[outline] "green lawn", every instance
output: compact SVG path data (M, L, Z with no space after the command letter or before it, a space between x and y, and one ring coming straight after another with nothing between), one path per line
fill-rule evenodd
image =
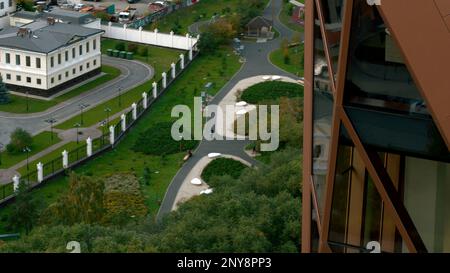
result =
M38 99L28 98L28 112L27 109L27 98L23 96L19 96L13 95L10 96L12 101L11 103L4 105L0 105L0 111L4 112L17 113L33 113L45 111L49 108L69 99L79 95L94 88L103 84L115 78L120 74L120 70L111 66L103 65L102 68L102 73L107 73L85 84L75 88L65 94L55 98L49 101L43 100Z
M301 58L302 58L301 54L298 52L301 52L301 48L299 47L303 47L303 45L299 45L299 46L289 48L289 56L290 58L289 63L285 63L282 49L280 49L273 51L270 55L270 61L275 65L284 70L297 76L303 76L304 71L303 69L303 65L300 59Z
M150 184L143 189L150 215L155 215L163 198L169 184L181 165L184 152L166 156L152 156L132 151L131 149L139 135L158 123L173 120L170 114L172 109L175 105L184 104L193 108L193 96L199 96L204 86L207 82L215 83L208 93L214 94L237 72L241 65L230 49L222 49L217 54L199 56L179 78L171 85L169 89L150 109L125 137L115 149L87 162L75 170L78 174L93 175L100 178L118 172L132 172L138 177L142 176L144 167L148 167L152 173ZM35 192L35 196L49 205L59 194L65 191L68 182L66 177L60 177L46 183L43 187ZM5 208L0 209L0 222L9 212L9 205ZM0 232L3 230L0 223ZM57 151L58 155L62 151Z
M31 151L28 156L32 156L51 146L59 142L60 140L55 132L53 135L53 144L51 140L51 132L45 131L33 137L33 145L30 146ZM26 159L26 153L15 154L13 155L5 151L1 153L1 162L0 169L6 169Z
M283 8L279 15L279 19L284 25L288 27L294 31L298 32L302 32L304 31L304 27L294 22L289 14L290 5L291 6L293 5L289 3L286 2L288 1L283 0ZM304 0L298 0L299 2L304 3Z
M135 59L146 62L154 67L156 72L155 77L141 85L134 88L121 95L121 98L117 97L96 106L83 114L84 126L86 127L94 125L106 119L106 115L105 108L111 108L110 117L126 108L131 106L132 103L141 100L143 92L148 92L152 87L153 81L158 81L161 77L161 72L169 70L171 62L177 62L182 51L157 47L152 46L148 46L149 59L135 55ZM54 127L61 129L68 129L73 128L73 125L79 121L79 117L76 116ZM102 51L106 51L108 49L114 49L117 44L122 42L116 40L108 39L104 39L102 42Z

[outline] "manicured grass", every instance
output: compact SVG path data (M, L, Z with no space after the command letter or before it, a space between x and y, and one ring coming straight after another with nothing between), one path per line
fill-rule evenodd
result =
M179 78L174 82L163 96L156 102L152 106L136 125L113 150L108 152L77 167L75 171L80 174L93 175L100 179L113 173L130 172L138 177L142 176L144 168L148 167L151 171L150 183L143 188L145 199L151 215L156 214L169 184L181 165L184 152L165 156L153 156L135 152L131 149L141 134L158 123L172 121L171 110L176 105L184 104L193 109L193 96L200 96L204 86L207 82L213 82L214 86L208 92L213 95L237 72L241 65L235 55L228 49L218 50L217 55L207 55L199 56ZM59 177L48 182L35 192L34 196L41 199L47 204L53 202L57 196L64 192L68 182L66 177ZM0 220L8 213L10 206L0 209ZM59 156L60 151L58 150L54 157ZM222 60L225 59L225 66Z
M289 63L285 63L282 49L280 49L273 51L270 55L270 61L275 65L284 70L297 76L303 76L304 72L303 67L301 60L302 57L300 53L301 52L301 48L299 47L303 47L303 44L298 46L290 48L289 49L289 55L290 59Z
M286 2L289 2L284 0L283 1L283 8L281 12L280 11L279 19L284 25L288 27L294 31L298 32L302 32L304 31L304 27L293 21L291 15L289 15L289 9L292 4ZM304 0L298 0L299 2L304 3Z
M31 151L29 154L30 157L61 141L58 137L56 133L53 133L53 145L51 139L51 132L45 131L33 137L33 145L30 146ZM1 162L0 169L6 169L26 159L26 153L10 154L4 150L1 154Z
M244 90L240 96L240 99L249 103L253 104L257 104L267 102L275 102L282 97L290 97L288 98L297 97L303 97L303 87L298 84L289 82L275 81L271 81L269 82L262 82L251 86Z
M110 116L132 106L131 103L139 101L142 97L142 93L151 90L153 82L160 80L162 71L168 71L172 62L177 62L182 51L149 46L148 45L149 59L141 57L141 61L146 62L155 68L155 77L141 85L134 88L122 94L120 98L116 97L93 108L83 114L84 126L86 127L94 125L106 119L106 115L105 108L111 108ZM54 127L61 129L69 129L73 128L73 125L78 122L79 118L80 117L76 116ZM109 39L104 39L102 42L102 51L106 51L108 49L114 49L116 44L121 43L120 41Z
M102 72L106 74L99 77L93 80L70 91L65 94L48 101L38 99L28 98L28 112L27 109L27 98L23 96L10 95L12 101L8 104L4 105L0 105L0 112L21 113L33 113L45 111L49 108L69 99L79 95L94 88L103 84L115 78L120 74L120 70L116 68L104 65L102 67Z
M156 80L157 81L162 77L161 73L169 69L172 62L176 63L179 59L180 54L184 53L184 51L159 47L140 44L134 43L137 47L137 53L133 55L133 59L146 63L152 66L155 70L155 76L152 81ZM102 54L106 54L108 49L115 49L116 45L120 43L124 43L127 49L129 44L133 44L133 43L116 40L113 39L103 38L101 48ZM145 47L148 49L148 56L146 57L139 55L141 48ZM184 57L187 59L187 55Z
M213 176L219 176L228 175L236 179L240 176L242 172L247 166L239 161L233 159L227 158L218 158L209 163L202 172L201 177L207 184Z

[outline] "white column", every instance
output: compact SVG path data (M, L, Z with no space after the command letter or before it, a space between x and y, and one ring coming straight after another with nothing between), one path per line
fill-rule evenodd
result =
M148 108L148 104L147 93L145 92L142 93L143 103L143 108L146 109Z
M126 129L126 116L127 115L123 114L121 116L121 127L122 131L125 131Z
M176 64L174 63L171 64L171 69L172 79L175 79L176 75Z
M191 38L189 34L186 34L186 42L187 48L191 48L190 47L191 41L190 43Z
M185 65L184 61L185 63L185 58L184 54L180 54L180 61L181 59L180 64L182 71L185 67Z
M142 31L143 29L141 25L138 29L139 33L139 40L142 44Z
M193 59L193 49L194 48L190 47L189 52L189 60L192 61Z
M162 86L164 90L167 86L167 74L168 73L164 72L162 74L162 84L164 86Z
M68 153L65 149L62 153L63 168L66 169L68 168Z
M18 175L15 175L13 178L13 188L14 192L17 192L19 188L20 178Z
M155 82L154 81L152 85L153 87L153 96L156 100L157 96L157 83Z
M40 161L36 166L37 166L37 179L40 184L43 180L43 165Z
M137 118L137 107L136 103L133 103L132 106L132 116L135 121Z
M110 144L113 145L115 141L114 130L114 126L110 126L109 128L110 134Z
M86 145L87 151L87 157L91 157L92 155L92 141L91 137L88 137L86 140L87 147Z
M171 40L171 47L174 48L174 32L172 31L170 32Z

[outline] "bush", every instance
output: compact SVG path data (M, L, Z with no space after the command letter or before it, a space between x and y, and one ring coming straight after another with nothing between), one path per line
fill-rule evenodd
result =
M227 158L219 158L214 160L206 166L201 175L202 179L208 183L213 176L221 176L228 175L235 179L239 178L243 170L248 167L239 161Z
M139 55L143 57L147 57L149 55L148 48L147 46L141 46L143 47L139 47L138 52Z
M154 155L166 155L178 153L181 151L185 151L194 149L198 143L198 141L192 140L187 140L175 141L171 136L172 122L163 122L155 125L140 135L136 141L132 149L137 152L141 152L145 154Z
M23 152L26 146L27 147L31 147L33 140L31 136L28 132L21 128L18 128L12 132L10 137L11 139L10 143L7 145L7 149L8 153L15 154Z
M134 43L130 43L129 45L128 43L127 50L130 52L137 53L138 51L139 46L138 45Z
M265 101L272 100L278 101L282 97L294 98L295 97L303 97L303 87L297 84L293 83L277 81L270 82L264 82L253 85L248 88L242 92L240 99L249 103L254 104L258 104Z
M115 49L121 51L125 51L126 47L125 43L121 42L120 42L115 45Z

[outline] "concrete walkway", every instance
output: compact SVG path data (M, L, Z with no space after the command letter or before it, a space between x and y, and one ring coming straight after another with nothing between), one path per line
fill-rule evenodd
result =
M119 87L125 92L151 79L154 75L154 69L146 64L135 61L116 58L106 56L102 56L102 63L108 65L113 66L121 70L121 75L117 78L80 95L48 109L44 112L28 114L19 114L0 112L0 124L1 128L0 135L0 142L5 143L9 143L10 137L10 133L19 127L24 129L34 135L51 128L45 121L46 119L53 118L59 122L63 122L79 114L79 103L88 104L89 106L85 111L113 98L119 95Z
M241 68L233 77L217 94L212 100L210 104L218 105L233 89L242 80L254 77L261 77L261 75L278 75L287 78L291 78L295 80L299 80L299 78L273 65L269 60L269 54L273 51L279 48L281 42L284 38L291 39L294 32L279 21L278 16L282 8L282 0L273 0L275 11L277 15L274 22L274 27L278 30L280 34L278 38L264 43L257 43L246 41L241 42L245 47L242 54L246 61ZM171 211L177 199L177 196L186 178L189 174L191 170L195 168L198 162L209 153L215 152L219 153L232 155L242 159L254 166L260 163L247 154L243 149L252 142L248 140L215 140L213 141L202 141L199 146L194 152L193 156L181 168L173 179L167 190L157 216L157 220L161 220L163 216ZM264 17L268 18L272 18L272 9L270 4L264 11Z

